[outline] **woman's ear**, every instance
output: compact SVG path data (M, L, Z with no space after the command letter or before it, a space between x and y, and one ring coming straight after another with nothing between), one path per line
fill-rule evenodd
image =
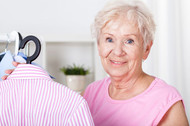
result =
M150 43L148 43L144 51L143 60L146 60L148 56L152 46L153 42L152 40Z

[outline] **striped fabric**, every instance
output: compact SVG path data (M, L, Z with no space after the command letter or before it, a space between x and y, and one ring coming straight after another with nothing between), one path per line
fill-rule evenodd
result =
M8 78L4 81L0 81L0 125L5 126L47 126L51 125L72 126L94 126L90 111L86 101L77 93L71 90L63 85L53 81L45 71L39 67L29 64L20 64Z

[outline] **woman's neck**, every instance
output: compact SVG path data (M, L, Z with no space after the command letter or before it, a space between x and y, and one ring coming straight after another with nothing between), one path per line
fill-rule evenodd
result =
M110 97L114 99L121 100L128 99L135 96L139 94L148 88L151 83L152 82L154 78L148 75L143 72L139 74L138 74L135 76L131 78L126 78L128 77L120 79L118 78L111 78L111 84L109 86L109 91L108 89Z
M128 90L132 88L135 84L137 81L138 80L143 78L146 74L142 71L141 71L136 74L130 74L118 77L111 77L111 85L118 89L124 89Z

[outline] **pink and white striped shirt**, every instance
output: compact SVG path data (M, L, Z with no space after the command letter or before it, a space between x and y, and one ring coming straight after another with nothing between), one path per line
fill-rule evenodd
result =
M25 126L23 125L31 126L29 125L36 126L48 125L77 126L94 126L93 120L86 101L77 93L71 90L65 86L56 82L51 79L47 73L42 69L40 67L29 64L20 64L6 80L0 82L0 125L13 126L11 125L18 126Z

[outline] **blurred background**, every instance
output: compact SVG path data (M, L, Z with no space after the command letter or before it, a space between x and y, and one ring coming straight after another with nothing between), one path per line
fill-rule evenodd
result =
M41 40L42 46L42 51L36 62L47 70L51 75L55 77L55 81L65 84L65 75L59 71L61 67L75 63L80 65L84 65L85 67L90 69L90 74L87 75L86 85L93 81L101 79L106 76L106 74L101 65L97 51L96 41L91 38L90 27L96 14L104 5L109 0L33 0L1 0L0 15L0 33L9 33L14 30L20 32L23 36L28 35L35 35ZM190 9L190 0L143 0L153 13L157 27L154 43L150 54L147 60L143 64L143 69L148 73L158 77L164 80L169 84L177 88L183 97L189 121L190 119L190 52L190 15L189 17ZM0 43L0 53L4 50L6 43ZM9 48L14 50L14 43L9 44ZM31 44L29 51L32 53L34 46Z

